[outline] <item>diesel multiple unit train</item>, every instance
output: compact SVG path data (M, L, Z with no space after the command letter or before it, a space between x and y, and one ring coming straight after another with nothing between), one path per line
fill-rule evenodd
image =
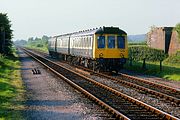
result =
M72 33L55 36L49 39L48 44L49 54L53 57L60 58L61 60L65 60L73 64L76 64L84 66L92 69L98 71L114 71L118 72L123 66L125 63L128 56L127 37L127 33L117 27L101 27L99 28L86 30Z

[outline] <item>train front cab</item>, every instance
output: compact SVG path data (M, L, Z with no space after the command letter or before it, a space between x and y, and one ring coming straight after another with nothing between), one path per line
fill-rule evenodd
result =
M116 71L116 72L120 70L126 62L126 60L128 56L127 39L127 35L125 34L95 34L94 37L95 39L93 51L94 54L93 58L95 58L97 62L96 64L98 65L99 69L103 70L104 71Z

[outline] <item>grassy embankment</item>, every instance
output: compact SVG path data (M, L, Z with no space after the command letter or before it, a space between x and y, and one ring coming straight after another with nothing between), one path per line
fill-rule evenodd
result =
M0 54L0 120L9 120L14 119L16 120L23 119L23 118L20 111L21 110L23 109L24 93L24 89L23 84L21 79L20 70L20 63L18 57L18 56L15 52L15 48L14 50L14 54L10 56L7 56L5 57Z
M160 71L160 62L150 62L152 61L148 62L146 60L146 70L142 69L142 63L143 65L142 61L133 61L133 65L131 66L130 67L129 62L128 60L125 66L126 69L134 71L138 73L146 74L147 75L151 75L167 79L171 80L175 80L180 81L180 52L175 55L170 56L166 59L164 60L162 64L163 66L162 71ZM143 45L138 45L141 46ZM131 46L130 44L129 46Z
M129 70L135 71L135 72L144 74L149 75L151 75L167 79L171 80L175 80L180 81L180 65L177 66L177 65L163 63L163 68L161 72L160 70L160 66L159 64L161 63L155 62L146 62L146 67L145 71L143 68L142 70L142 64L141 60L140 62L135 61L137 62L134 61L133 64L133 66L129 66L128 64L130 63L126 63L125 68Z

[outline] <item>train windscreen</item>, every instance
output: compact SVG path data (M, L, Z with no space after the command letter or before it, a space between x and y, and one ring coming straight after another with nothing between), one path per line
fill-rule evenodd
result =
M115 36L108 36L108 48L115 48Z
M105 48L105 36L100 36L97 38L98 44L98 48Z
M117 36L117 47L123 49L125 49L125 37L123 36Z

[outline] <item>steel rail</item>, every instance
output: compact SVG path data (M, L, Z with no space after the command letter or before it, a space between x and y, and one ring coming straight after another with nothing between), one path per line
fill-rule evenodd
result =
M135 104L139 106L141 106L150 111L153 113L157 114L161 116L164 116L162 117L166 119L170 119L174 120L179 119L175 117L170 115L155 108L146 104L131 97L121 93L120 92L113 89L109 87L95 81L91 79L86 77L83 75L79 73L76 73L73 71L63 67L62 65L61 68L62 66L65 70L66 69L71 72L73 72L73 73L82 77L95 84L102 87L103 88L109 91L110 91L118 96L120 96L129 101L130 101ZM103 106L105 106L109 109L108 110L117 115L118 117L122 115L121 112L118 116L117 114L118 111L117 110L113 110L111 106L108 106L105 102ZM51 65L52 64L57 65L55 66L61 66L59 65L51 61ZM43 59L49 62L50 62L48 59L44 58L41 57ZM92 100L93 99L95 99L95 97L92 97L94 95L91 95ZM85 89L83 93L86 93L87 92ZM44 65L46 66L45 64L38 60L40 62ZM62 78L66 79L68 79L63 77L65 76L61 76ZM82 88L76 87L77 89L81 89ZM50 69L53 69L51 68L47 67ZM37 56L39 57L41 56ZM36 57L35 59L37 59ZM69 83L71 83L70 81ZM73 86L75 86L74 84ZM101 102L100 104L102 104ZM57 71L56 72L57 74Z

